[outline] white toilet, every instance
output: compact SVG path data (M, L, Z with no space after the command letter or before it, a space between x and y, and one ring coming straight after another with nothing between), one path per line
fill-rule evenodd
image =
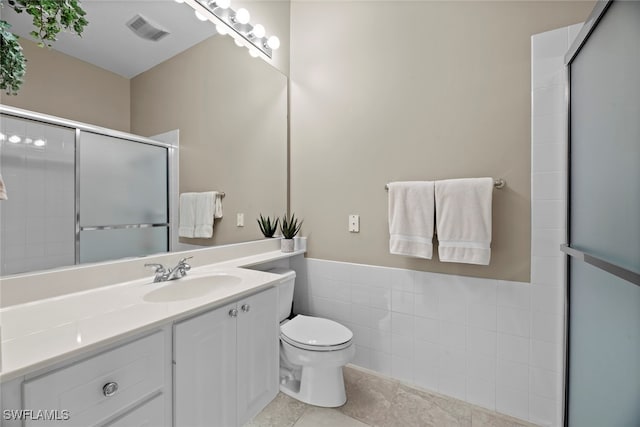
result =
M300 401L317 406L326 407L338 407L346 403L346 397L342 368L355 356L355 348L352 343L353 333L346 327L332 320L310 316L298 315L287 321L292 305L296 273L291 270L278 268L268 272L284 275L284 279L278 287L280 331L280 391Z

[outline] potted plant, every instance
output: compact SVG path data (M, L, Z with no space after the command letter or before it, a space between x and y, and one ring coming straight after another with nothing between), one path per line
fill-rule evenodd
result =
M82 8L78 0L41 0L37 1L25 0L7 0L6 4L18 13L25 12L32 17L34 29L29 34L36 39L40 47L51 47L51 42L56 41L58 34L64 31L80 36L88 23L85 17L86 13ZM23 83L26 69L26 61L21 47L18 41L18 37L10 32L10 25L0 18L0 90L4 91L9 95L16 95ZM0 0L0 8L5 6L4 1Z
M277 230L278 228L279 218L276 217L274 222L268 215L265 219L260 212L260 216L257 220L261 231L265 238L272 238Z
M294 238L300 230L303 222L298 220L293 213L291 216L285 214L281 220L280 229L282 233L283 237L281 248L282 252L294 252Z

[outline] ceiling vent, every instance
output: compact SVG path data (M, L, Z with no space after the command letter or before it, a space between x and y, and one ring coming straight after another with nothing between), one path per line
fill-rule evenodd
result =
M159 41L170 33L163 29L157 24L145 17L139 14L137 14L131 19L126 24L135 34L144 39L154 41Z

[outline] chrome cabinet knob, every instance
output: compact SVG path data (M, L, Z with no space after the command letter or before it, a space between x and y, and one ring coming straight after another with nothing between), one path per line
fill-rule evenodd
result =
M234 308L235 309L231 309L228 314L229 314L230 317L237 317L238 313L238 310Z
M119 387L117 383L115 382L109 382L104 385L102 389L105 397L110 397L114 395L117 391Z
M248 304L243 304L241 307L242 311L245 312L249 312L250 310L250 305Z

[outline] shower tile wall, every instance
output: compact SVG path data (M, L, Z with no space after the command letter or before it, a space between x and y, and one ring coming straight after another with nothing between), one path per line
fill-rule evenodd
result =
M294 311L331 318L353 329L357 353L353 363L410 383L542 425L562 425L564 338L564 258L558 246L565 241L566 173L566 132L564 54L582 25L576 25L532 36L532 238L531 283L510 282L311 259L298 260L291 265L298 271Z
M0 202L0 273L10 274L74 264L75 256L75 191L74 148L75 134L73 130L26 120L0 116L0 125L2 136L0 143L0 172L6 185L8 200Z

